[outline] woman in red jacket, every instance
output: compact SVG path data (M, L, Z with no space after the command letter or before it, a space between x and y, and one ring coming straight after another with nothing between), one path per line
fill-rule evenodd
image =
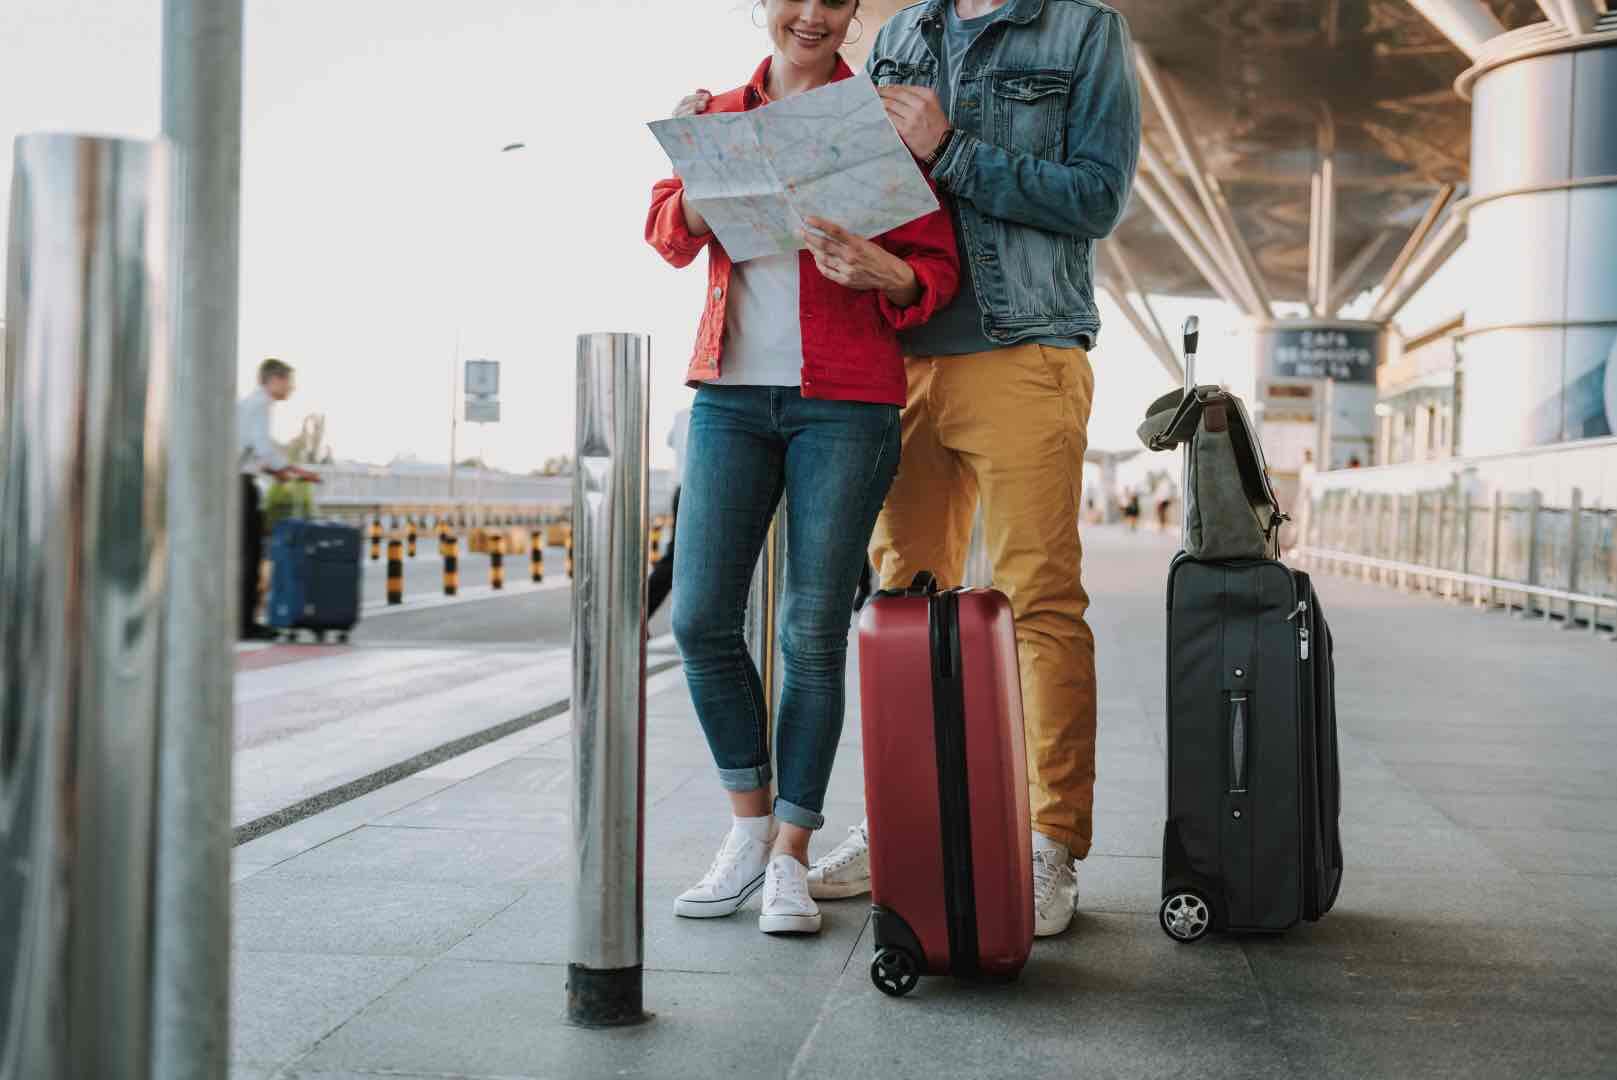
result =
M656 184L646 227L647 240L676 268L708 249L708 294L687 379L698 389L690 419L672 617L692 698L732 806L733 822L708 873L676 900L676 914L695 918L732 915L761 886L760 928L766 932L816 933L821 916L806 887L808 838L824 823L820 813L842 726L849 610L875 519L898 466L900 413L907 386L896 330L921 323L955 295L959 270L952 225L942 209L869 241L830 222L810 218L805 250L734 264L675 178ZM857 0L759 0L774 50L744 87L717 96L701 91L682 100L674 115L749 110L853 75L837 52L857 14ZM773 514L783 495L788 502L786 588L780 630L785 673L776 728L777 761L771 763L761 683L741 633L749 586ZM778 777L779 796L771 803L768 783Z

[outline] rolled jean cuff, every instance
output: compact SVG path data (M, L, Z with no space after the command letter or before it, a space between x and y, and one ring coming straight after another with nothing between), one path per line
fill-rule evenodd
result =
M774 804L774 815L778 821L813 831L817 831L823 826L825 819L822 814L806 809L778 796Z
M772 778L771 766L767 762L762 765L736 769L718 769L721 786L727 791L744 792L756 790L767 786Z

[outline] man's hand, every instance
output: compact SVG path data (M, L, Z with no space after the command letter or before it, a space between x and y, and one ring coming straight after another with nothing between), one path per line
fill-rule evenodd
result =
M888 115L906 146L913 155L924 160L934 153L949 128L949 122L934 91L930 89L903 85L891 85L877 88Z
M847 288L859 291L881 290L896 306L908 306L920 298L921 289L913 268L906 262L872 242L848 231L835 223L816 217L809 217L804 220L809 227L802 234L822 276Z

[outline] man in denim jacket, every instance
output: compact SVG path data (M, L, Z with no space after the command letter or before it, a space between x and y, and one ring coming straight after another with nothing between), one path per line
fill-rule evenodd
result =
M918 570L932 570L945 586L959 583L979 497L996 586L1008 594L1015 612L1026 725L1034 851L1036 933L1059 934L1071 921L1078 894L1074 859L1085 857L1091 844L1096 712L1094 646L1081 579L1078 522L1093 377L1088 357L1100 327L1093 289L1093 244L1115 227L1126 205L1137 162L1140 120L1133 50L1126 24L1117 12L1093 0L924 0L896 14L878 34L868 65L896 128L951 203L964 273L958 298L926 324L904 333L908 387L900 469L874 534L871 553L885 587L906 586ZM869 888L866 837L862 826L810 873L811 888L819 897L855 896Z

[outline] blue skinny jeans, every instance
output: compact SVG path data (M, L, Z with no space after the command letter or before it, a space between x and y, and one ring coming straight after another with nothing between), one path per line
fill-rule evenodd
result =
M796 388L708 386L700 387L692 409L681 499L672 617L689 688L724 789L740 792L766 787L773 775L761 680L742 633L750 583L772 518L783 493L788 505L785 591L777 628L785 665L774 736L779 790L774 809L777 819L811 830L823 826L822 806L843 724L846 658L852 602L876 518L897 470L900 445L899 408L888 405L803 398Z

